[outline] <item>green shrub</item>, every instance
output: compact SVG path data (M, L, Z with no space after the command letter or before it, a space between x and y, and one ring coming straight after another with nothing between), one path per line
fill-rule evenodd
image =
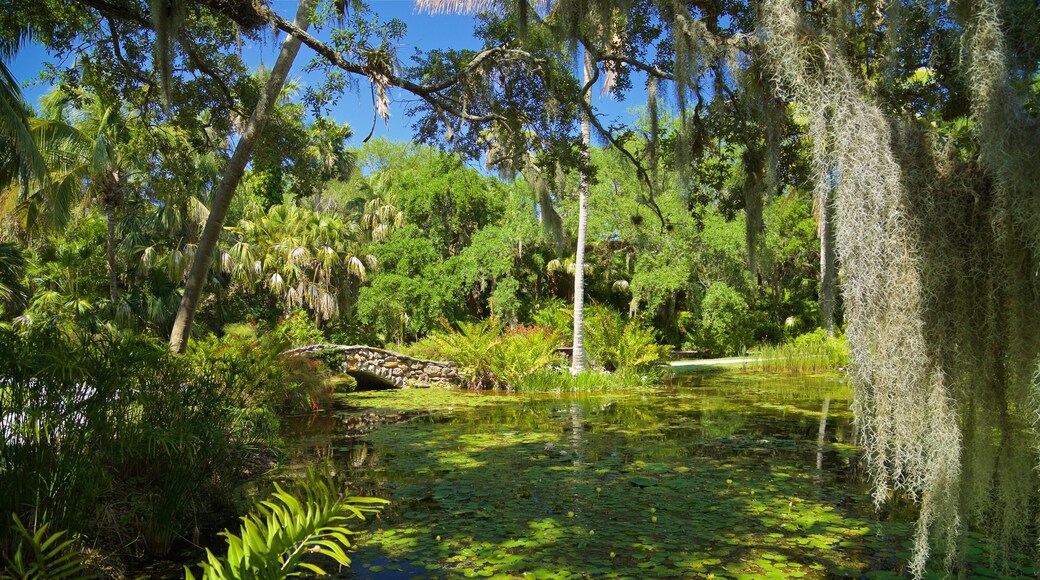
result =
M301 357L282 357L280 353L294 347L325 342L305 312L297 311L269 332L259 332L252 325L228 325L222 337L209 336L192 341L186 354L191 365L200 373L223 385L226 390L244 393L248 399L245 407L264 409L284 409L292 411L312 410L321 406L332 397L332 384L319 361Z
M752 326L749 315L749 307L742 295L736 290L723 282L714 282L707 289L701 301L701 322L696 334L695 345L716 355L727 355L739 353L751 342L751 332Z
M569 340L573 332L573 307L560 299L553 298L542 301L534 306L530 314L533 325L548 329L556 336Z
M654 330L641 324L638 320L625 321L620 313L605 307L594 305L589 308L584 327L586 342L586 349L593 362L609 371L624 369L642 370L650 368L667 355L668 347L657 344Z
M428 358L452 361L458 364L468 386L474 389L493 388L499 386L499 380L492 367L492 352L500 340L502 327L495 319L488 319L477 323L460 323L458 331L449 330L444 333L435 333L407 349L407 353Z
M276 325L272 333L274 339L287 345L287 349L310 345L324 343L325 337L306 311L298 309L293 311L290 315Z
M174 538L197 526L196 515L229 500L231 488L242 470L242 442L259 439L251 423L236 421L236 410L249 406L247 399L232 381L219 381L198 372L158 341L114 332L78 337L38 328L22 335L0 330L0 441L0 513L16 513L25 519L40 513L58 528L92 536L99 542L160 554L168 550ZM133 538L134 546L126 546L126 537Z
M517 384L532 373L551 366L564 364L562 356L557 350L559 341L550 329L528 326L515 326L504 330L499 341L491 352L491 369L498 381L507 388Z
M560 341L550 329L537 327L519 326L506 328L493 318L474 323L459 323L459 330L433 334L407 348L408 353L420 357L453 361L458 364L468 387L473 389L496 388L512 388L530 374L550 366L563 364L563 358L556 352Z

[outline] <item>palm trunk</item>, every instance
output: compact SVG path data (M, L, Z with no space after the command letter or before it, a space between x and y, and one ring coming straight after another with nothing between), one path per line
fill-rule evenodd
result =
M106 257L109 282L110 300L114 305L118 300L120 295L118 285L117 273L115 255L115 224L116 220L115 215L115 207L110 203L106 203L105 210L107 223L106 242Z
M213 254L223 228L225 218L237 186L241 180L256 143L269 119L301 44L298 38L288 35L284 41L281 50L258 102L245 126L232 156L214 193L212 206L196 250L195 257L187 279L184 292L171 333L170 349L181 354L186 348L197 309L213 258ZM305 31L308 27L311 0L300 0L295 20L296 26Z
M579 218L575 264L573 338L571 373L576 375L586 369L586 358L583 329L584 281L585 248L586 242L591 164L590 159L591 123L587 113L583 112L581 120L581 131L582 139L580 153ZM590 53L586 50L584 54L584 77L583 85L589 82L594 64ZM588 91L581 97L590 103L590 95Z

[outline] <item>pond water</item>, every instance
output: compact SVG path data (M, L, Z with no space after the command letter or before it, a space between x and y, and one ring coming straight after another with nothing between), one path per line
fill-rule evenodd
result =
M424 389L345 394L337 411L286 420L284 435L296 465L327 458L348 475L355 493L391 499L393 503L368 527L345 578L480 577L525 578L725 578L895 577L904 574L914 513L906 502L874 511L851 425L851 392L839 377L791 378L702 371L686 376L672 376L664 387L603 394L521 396ZM982 547L972 547L971 575L998 575Z

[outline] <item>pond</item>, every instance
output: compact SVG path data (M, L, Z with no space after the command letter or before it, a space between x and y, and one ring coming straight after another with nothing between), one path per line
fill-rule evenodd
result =
M708 370L670 378L665 386L602 394L521 396L428 389L359 392L343 396L338 411L286 420L285 435L296 465L327 458L348 475L355 493L390 498L393 504L368 527L346 578L479 577L516 578L749 578L894 577L904 574L915 511L904 501L875 512L860 464L850 414L851 391L838 376L790 378ZM1024 566L998 572L982 546L969 539L972 575L1036 574Z

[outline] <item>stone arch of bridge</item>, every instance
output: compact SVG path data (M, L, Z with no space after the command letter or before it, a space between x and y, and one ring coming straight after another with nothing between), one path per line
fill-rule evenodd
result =
M385 376L380 373L366 371L358 369L345 369L344 373L354 378L357 383L357 390L378 390L400 388L406 386L403 381L399 381L391 376Z
M333 356L339 359L338 365L340 372L353 376L358 382L359 388L406 388L410 386L426 387L435 386L459 386L461 378L456 364L451 362L425 360L373 347L354 345L350 346L329 344L319 344L287 350L281 356L301 356L314 357L319 356L331 363L329 356Z

